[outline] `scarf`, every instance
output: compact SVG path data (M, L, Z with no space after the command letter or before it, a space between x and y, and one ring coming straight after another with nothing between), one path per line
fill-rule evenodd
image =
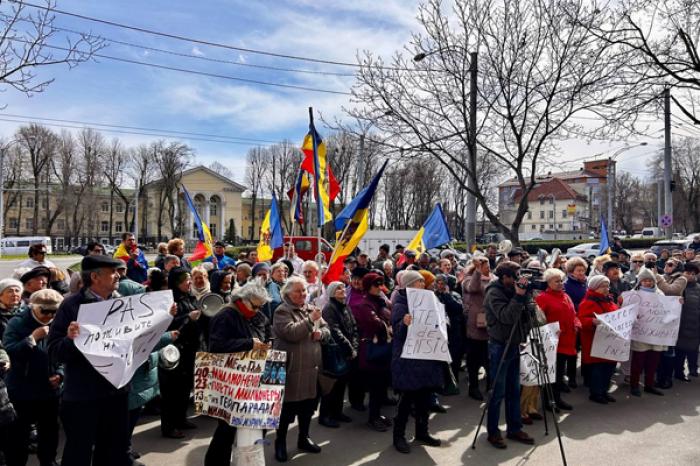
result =
M243 301L239 299L235 301L235 304L237 309L243 317L247 320L251 320L257 313L257 311L248 309L248 307L243 304Z

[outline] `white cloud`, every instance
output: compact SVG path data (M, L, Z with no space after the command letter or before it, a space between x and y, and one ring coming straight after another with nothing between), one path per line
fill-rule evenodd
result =
M195 46L191 48L191 54L200 57L204 57L205 55L200 49L199 47Z

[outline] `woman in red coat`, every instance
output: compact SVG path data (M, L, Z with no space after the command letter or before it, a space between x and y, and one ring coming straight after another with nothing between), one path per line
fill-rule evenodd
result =
M591 349L596 326L601 322L594 316L614 311L618 308L609 292L610 282L606 276L594 276L589 278L587 292L579 307L579 316L582 326L581 331L582 363L588 367L590 372L589 388L590 392L589 400L603 404L617 401L608 394L609 385L616 366L616 362L591 356Z
M561 391L569 392L570 390L563 380L567 367L576 367L577 356L576 345L576 333L580 324L576 316L576 311L572 300L564 291L563 281L566 275L561 270L550 268L544 272L543 279L547 284L547 289L536 297L536 302L545 315L548 323L558 322L560 327L559 343L557 348L556 379L553 385L553 391L557 407L566 410L571 410L572 406L561 399Z

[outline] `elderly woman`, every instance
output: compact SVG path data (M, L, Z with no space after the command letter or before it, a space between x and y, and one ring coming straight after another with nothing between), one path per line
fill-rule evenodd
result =
M205 295L211 292L209 280L207 272L203 266L197 266L192 268L191 275L191 287L190 292L195 298L199 300Z
M211 320L210 331L209 351L213 353L231 353L255 350L264 350L269 349L270 345L271 330L269 321L265 315L260 311L269 299L265 288L255 282L251 282L236 290L231 296L231 303L224 308ZM206 453L204 462L205 466L229 466L231 457L232 446L236 433L236 428L225 421L219 419L218 424Z
M357 325L351 311L346 305L346 292L345 285L341 282L337 281L329 284L326 290L327 302L322 312L323 319L327 322L333 340L339 347L346 360L351 361L357 357L359 346L359 338ZM322 397L319 416L319 423L327 427L335 428L339 427L339 422L351 422L350 418L342 412L345 389L347 385L348 375L337 378L330 393Z
M396 285L395 281L392 277L394 276L394 266L393 261L387 260L382 263L382 268L384 275L385 286L388 290L388 294L392 293Z
M581 324L582 363L587 366L589 375L589 399L597 403L604 404L617 401L608 393L610 382L616 366L616 362L591 356L591 349L596 327L601 323L595 316L617 310L618 307L610 293L610 281L607 277L599 275L589 279L587 293L579 308L579 317Z
M172 291L177 311L167 331L179 330L180 334L175 344L180 352L180 361L176 368L169 370L159 370L159 377L162 400L161 421L161 431L163 436L169 438L180 439L185 436L181 429L194 429L196 425L187 420L187 410L194 377L194 367L195 355L199 348L200 330L197 321L202 313L197 307L197 300L191 293L191 280L190 275L186 269L178 267L171 270L168 276L168 286Z
M251 279L252 273L252 268L249 264L245 262L237 263L236 270L236 280L234 286L236 288L244 285Z
M210 286L211 292L219 295L224 299L225 303L229 303L231 299L233 274L231 272L223 270L215 270L210 277Z
M405 438L405 431L409 416L413 407L415 420L415 440L430 446L439 446L442 441L431 436L428 429L429 415L429 409L433 396L433 392L441 387L444 382L443 363L439 361L427 360L405 359L401 357L406 340L409 327L412 323L412 316L409 311L406 289L402 289L397 294L393 303L391 319L395 337L393 344L391 367L392 380L394 389L401 393L396 415L394 419L393 444L396 450L405 454L410 453L410 447ZM406 271L402 277L402 282L406 288L424 289L425 281L422 275L415 271Z
M537 295L535 301L546 317L548 323L558 322L560 327L559 343L557 347L556 378L553 389L556 405L559 409L572 410L572 406L561 399L561 393L570 391L564 380L564 374L572 374L575 379L577 357L576 342L577 331L581 324L576 315L576 311L572 300L564 291L564 281L565 274L560 270L551 268L544 271L543 279L547 284L546 290Z
M275 338L274 345L275 349L287 352L287 364L285 394L275 445L275 459L280 462L286 462L288 458L286 444L287 431L290 424L298 417L299 427L297 446L300 450L312 453L319 453L322 449L309 438L310 421L316 408L319 395L319 378L321 374L322 360L321 342L330 339L330 333L319 309L311 307L307 304L306 281L299 277L290 277L281 291L282 303L275 312L273 331Z
M9 429L5 454L8 465L26 465L28 458L28 449L32 424L36 423L39 433L37 454L40 465L50 465L55 464L59 438L58 412L59 406L59 391L63 378L62 368L50 360L47 350L46 341L49 327L63 298L56 290L44 289L31 294L28 307L15 318L10 321L3 338L4 344L13 364L6 378L8 392L18 416L13 426Z
M0 339L2 339L5 330L10 319L18 313L22 295L23 285L20 281L11 278L0 280Z
M612 260L610 255L606 254L597 257L594 259L588 276L602 275L604 274L603 269L603 265L607 262Z
M463 311L467 321L466 329L467 363L469 386L469 396L474 399L480 401L484 399L479 387L479 372L482 367L488 377L488 335L483 301L486 288L495 278L490 272L490 263L487 257L475 257L467 268L462 284Z
M169 255L174 255L178 257L180 261L179 267L183 268L189 273L192 268L188 260L184 257L185 249L185 244L183 240L179 238L173 238L168 242L167 246L167 250Z
M588 268L588 263L582 257L573 257L566 262L566 269L567 277L564 286L564 290L571 299L576 310L578 310L579 303L584 299L587 288L587 277L586 273Z
M664 265L664 274L661 276L657 276L657 287L667 296L684 296L684 292L688 283L687 279L683 272L684 267L681 261L675 258L669 258ZM675 347L670 347L662 355L658 366L656 380L656 387L664 389L670 389L673 384L672 379L675 360Z

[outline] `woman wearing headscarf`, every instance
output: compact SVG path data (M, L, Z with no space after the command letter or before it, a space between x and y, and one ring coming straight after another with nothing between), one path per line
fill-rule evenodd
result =
M345 285L341 282L337 281L329 284L326 289L327 302L321 314L328 325L333 340L339 347L347 361L352 361L357 357L359 346L359 338L357 325L351 311L345 304L346 298ZM342 413L343 402L349 374L337 378L330 393L322 397L319 416L319 424L333 428L339 427L339 422L350 422L352 418Z
M191 291L192 295L198 300L202 298L206 294L210 293L210 285L207 270L202 266L200 265L193 268L191 272Z
M322 356L321 343L331 337L326 323L323 319L321 310L310 306L307 301L306 281L300 277L291 277L281 290L283 302L275 312L275 320L273 325L274 349L287 352L287 364L284 400L275 442L275 459L280 462L287 462L286 438L289 426L297 416L299 425L297 446L300 450L312 453L320 453L321 449L309 436L311 418L316 408L319 395L319 377L321 376Z
M5 330L10 319L19 313L20 306L23 287L22 283L18 280L11 278L7 278L0 280L0 339L2 339Z
M176 368L169 370L159 369L159 376L162 402L161 417L161 431L163 436L169 438L180 439L185 436L181 429L191 429L196 428L195 424L187 420L187 411L190 393L194 379L194 369L195 355L199 348L200 330L197 321L202 313L197 307L197 300L191 293L191 278L187 270L181 267L176 267L169 272L168 279L168 286L172 290L174 301L177 307L177 311L167 331L179 330L179 336L175 343L180 353L180 360Z
M270 347L269 343L271 335L270 323L266 316L260 312L269 299L265 289L256 282L251 282L236 290L231 296L231 302L211 319L210 330L209 353L231 353L255 350L264 350ZM236 434L236 428L223 420L219 420L205 456L204 466L228 466L230 462L233 444Z
M225 303L229 303L231 299L233 274L232 272L225 270L215 270L210 277L210 288L211 292L217 294L223 298Z

